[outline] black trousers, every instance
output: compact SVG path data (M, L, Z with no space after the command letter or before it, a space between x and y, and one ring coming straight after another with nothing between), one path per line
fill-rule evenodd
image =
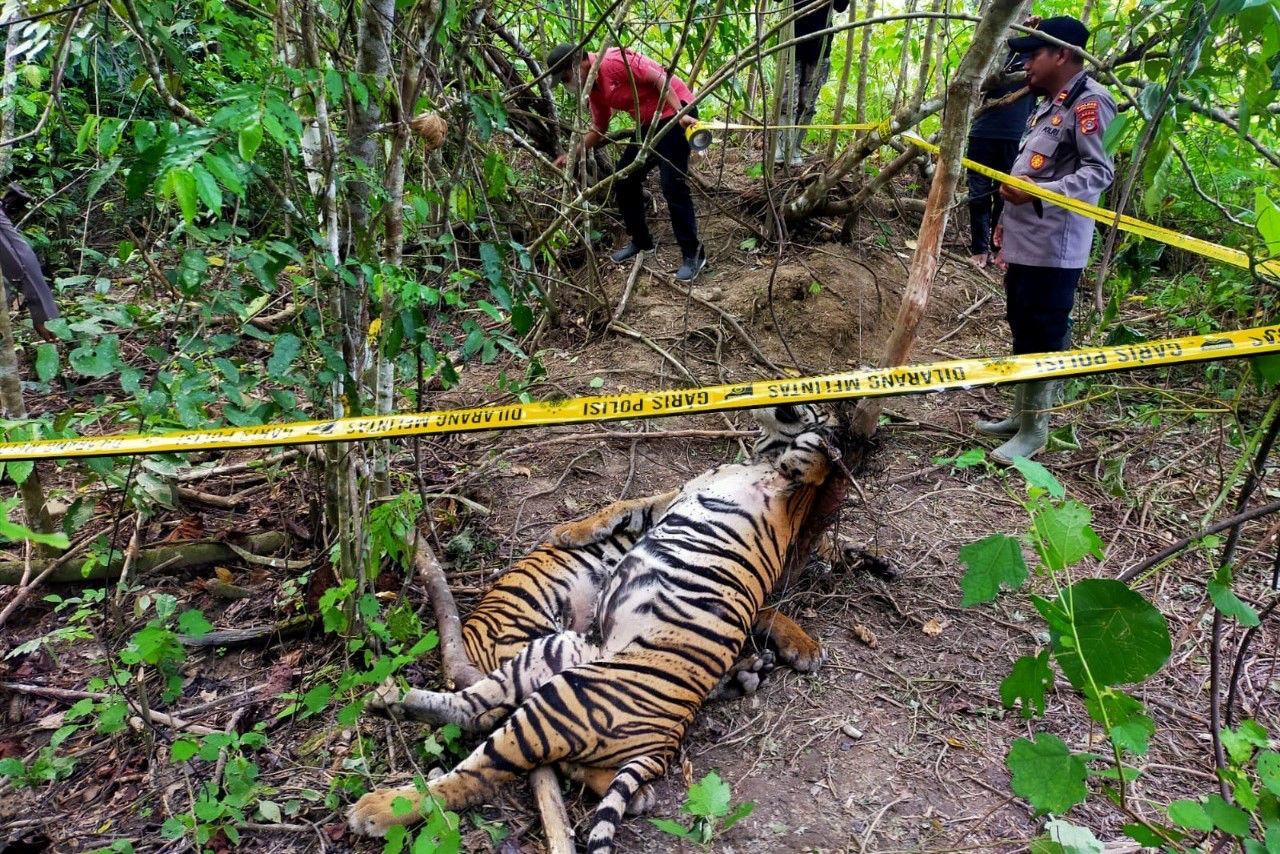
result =
M6 286L6 296L11 296L10 289L16 283L24 297L33 322L39 324L59 316L59 310L44 276L38 259L30 245L18 231L4 211L0 208L0 267Z
M970 169L966 178L969 200L971 238L970 253L976 255L990 251L992 231L1000 216L1003 206L1003 200L999 193L999 183ZM1006 173L1012 168L1018 153L1018 140L970 136L968 143L967 157L978 163Z
M1010 264L1004 278L1004 283L1007 301L1007 318L1012 334L1014 355L1066 350L1070 346L1071 316L1076 290L1082 270L1042 267Z
M667 203L675 237L685 258L696 256L699 246L695 209L687 179L690 148L683 129L677 123L646 153L642 166L614 184L614 197L627 232L634 244L641 249L651 249L655 245L645 217L643 185L648 174L655 166L659 169L662 192ZM640 141L646 134L647 128L638 128L634 139L626 145L617 165L619 171L633 163L641 153ZM672 121L666 120L659 123L659 129Z

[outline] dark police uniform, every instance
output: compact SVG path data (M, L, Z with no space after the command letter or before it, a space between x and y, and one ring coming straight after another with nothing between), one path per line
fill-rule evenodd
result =
M1035 102L1032 96L1025 94L1010 104L989 109L975 119L970 129L966 157L1001 172L1009 172L1017 158L1020 143ZM999 220L1004 204L997 181L970 169L965 177L969 195L970 231L970 255L980 256L989 251L992 229ZM986 100L994 101L1023 88L1025 84L1018 82L985 93ZM1005 68L1013 66L1015 60L1012 56Z
M13 224L4 209L0 207L0 271L3 275L6 297L11 297L10 286L16 284L24 297L33 322L37 326L41 326L49 320L59 317L59 310L44 276L38 259L30 245Z
M1094 221L1052 204L1035 200L1019 205L1005 204L1000 220L1003 227L1002 255L1009 266L1005 276L1008 318L1013 334L1015 354L1061 350L1069 346L1070 314L1078 281L1091 249ZM1107 91L1081 70L1054 98L1046 98L1031 114L1016 162L1009 174L1030 179L1043 188L1096 205L1103 191L1111 184L1114 166L1101 141L1107 126L1116 114L1116 104Z

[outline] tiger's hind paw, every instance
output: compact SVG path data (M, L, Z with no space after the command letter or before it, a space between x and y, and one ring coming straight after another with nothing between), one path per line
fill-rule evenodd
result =
M348 828L357 835L381 838L385 837L390 828L397 825L411 824L420 819L417 813L419 798L417 790L412 786L386 789L378 789L363 796L349 810L347 816ZM408 800L412 806L406 811L393 811L393 804L400 799Z
M636 792L627 805L626 812L627 816L636 816L650 813L656 805L657 795L655 788L652 784L643 784Z
M738 661L733 665L710 695L709 699L721 700L738 699L754 693L758 690L764 676L776 667L776 657L772 650L767 649Z

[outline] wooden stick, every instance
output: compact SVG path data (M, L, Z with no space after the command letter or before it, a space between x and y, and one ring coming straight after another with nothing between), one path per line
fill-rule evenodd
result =
M467 657L461 634L461 622L443 570L437 558L419 533L415 538L414 564L431 600L439 634L442 666L446 679L460 690L485 677ZM554 769L548 765L530 772L529 780L537 802L547 839L547 848L550 854L574 854L576 846Z
M636 256L622 294L611 319L616 322L621 319L625 311L633 289L643 265L647 252L641 252Z

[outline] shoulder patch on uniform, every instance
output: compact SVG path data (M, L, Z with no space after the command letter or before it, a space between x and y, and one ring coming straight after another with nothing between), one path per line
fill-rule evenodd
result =
M1096 99L1078 103L1074 109L1078 125L1082 133L1088 135L1096 132L1099 127L1098 115L1099 103Z
M1030 158L1029 163L1030 168L1034 170L1038 170L1043 167L1046 161L1046 157L1042 154L1038 153L1033 153Z

